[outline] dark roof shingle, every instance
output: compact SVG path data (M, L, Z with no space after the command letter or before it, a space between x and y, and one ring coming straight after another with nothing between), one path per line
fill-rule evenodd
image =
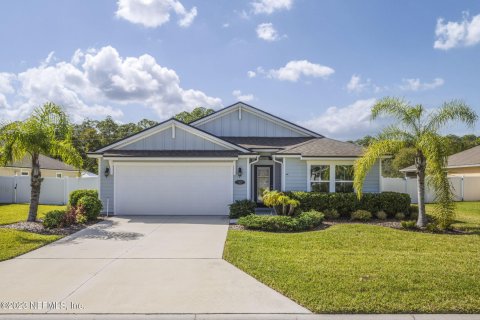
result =
M327 138L317 138L299 144L278 152L278 154L299 154L305 157L358 157L362 155L363 151L362 147L349 142L344 142L331 139Z
M249 149L284 149L316 138L312 137L219 137L222 139Z
M78 169L61 161L44 155L40 155L39 158L40 169L58 170L65 171L78 171ZM6 167L30 168L31 168L31 156L25 156L22 160L16 161L10 164L6 165Z

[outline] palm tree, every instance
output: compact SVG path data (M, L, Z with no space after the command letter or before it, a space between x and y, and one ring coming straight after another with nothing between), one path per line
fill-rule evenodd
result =
M73 128L65 112L58 106L52 103L47 103L42 107L36 108L30 117L23 122L19 121L5 124L0 131L0 166L4 166L9 163L20 160L28 156L31 160L31 196L29 212L27 221L35 221L38 209L41 185L42 181L39 162L39 154L45 154L60 158L67 163L80 168L82 161L81 156L75 148L72 142L72 136Z
M478 117L476 113L462 101L455 100L445 103L439 108L433 111L425 109L422 105L411 105L402 99L387 97L378 101L372 108L372 121L382 116L388 116L395 119L396 123L385 128L375 141L367 147L363 156L355 162L355 170L354 185L358 197L362 197L362 188L364 179L371 168L382 156L395 154L403 148L410 147L415 149L415 164L417 177L418 205L419 210L417 226L421 228L426 227L427 219L425 212L425 179L428 174L428 182L434 189L436 202L434 213L435 221L440 228L447 228L453 220L454 210L453 197L445 168L448 154L445 138L441 136L439 132L452 122L459 121L472 128Z

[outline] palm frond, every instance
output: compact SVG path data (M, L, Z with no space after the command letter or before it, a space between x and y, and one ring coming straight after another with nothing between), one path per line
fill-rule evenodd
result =
M452 101L444 103L441 108L432 114L429 118L429 120L426 126L427 130L433 131L437 131L443 127L449 122L454 121L459 121L464 123L469 127L473 127L477 120L478 120L478 116L475 111L470 108L466 103L460 100L452 100Z
M415 132L420 132L420 120L424 109L420 106L412 107L404 99L393 97L385 97L376 102L372 109L371 119L374 120L381 116L389 116L394 118L401 122L404 126L409 127Z

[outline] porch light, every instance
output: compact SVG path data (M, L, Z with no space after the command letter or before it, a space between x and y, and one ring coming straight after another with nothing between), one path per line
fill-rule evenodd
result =
M110 173L110 169L111 168L107 167L106 166L104 174L106 178L107 177L108 177Z
M241 177L242 175L242 169L240 166L238 169L238 174L237 172L238 177Z

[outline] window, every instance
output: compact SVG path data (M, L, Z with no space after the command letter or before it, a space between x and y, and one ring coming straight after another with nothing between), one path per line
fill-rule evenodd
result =
M56 177L58 178L62 178L62 173L56 173Z
M329 192L330 170L330 166L328 165L312 165L311 168L310 179L311 187L311 191L320 192Z
M354 173L354 169L353 165L337 165L335 169L335 192L344 193L354 192L353 183Z
M27 171L21 171L21 176L29 176L29 172Z

